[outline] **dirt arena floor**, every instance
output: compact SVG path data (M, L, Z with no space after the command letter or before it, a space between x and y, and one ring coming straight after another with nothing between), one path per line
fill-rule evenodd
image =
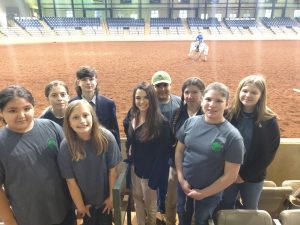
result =
M139 81L149 81L153 73L158 70L164 70L170 73L173 79L172 90L174 94L180 95L181 85L185 79L191 76L198 76L207 84L214 81L224 82L230 88L233 95L240 79L249 74L260 73L266 77L268 88L268 104L279 116L280 127L282 132L282 137L291 138L300 138L300 93L293 91L293 87L300 89L300 41L207 41L210 49L208 62L196 61L188 59L187 55L190 43L186 41L158 41L154 42L92 42L60 43L5 45L0 45L0 89L11 84L22 84L32 91L36 100L36 116L39 116L43 109L48 106L44 94L44 86L52 80L59 79L65 81L69 86L73 97L75 93L74 88L75 72L80 65L89 65L95 67L99 74L99 82L101 94L110 97L117 103L117 113L121 134L124 138L122 121L131 104L132 89Z

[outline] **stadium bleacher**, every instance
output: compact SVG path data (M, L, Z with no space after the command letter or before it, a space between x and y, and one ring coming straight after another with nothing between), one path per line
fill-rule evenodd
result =
M98 35L103 34L102 26L100 18L69 17L43 17L44 20L49 27L54 30L56 34L61 36L80 35Z
M208 29L212 35L218 35L222 33L222 26L218 20L217 18L213 17L206 19L195 18L189 17L191 18L187 18L187 22L188 26L191 31L192 34L195 35L199 32L202 32L203 29Z
M278 17L272 18L263 17L258 20L254 18L225 18L220 22L216 17L212 17L205 19L190 17L183 19L178 18L174 19L164 17L160 18L150 18L150 21L146 23L144 19L122 18L107 18L102 22L100 18L76 17L45 17L41 20L34 17L14 17L14 23L6 27L0 27L0 35L3 37L36 36L48 36L52 35L61 36L98 36L107 34L110 35L128 35L135 36L155 35L188 35L190 34L195 35L201 32L205 35L213 38L219 36L221 39L224 35L230 38L230 36L251 36L259 38L266 34L271 37L272 35L280 37L284 35L296 39L300 32L300 18Z
M257 23L255 19L256 18L226 18L224 19L224 23L225 23L227 27L231 28L232 27L241 27L246 28L253 27L257 27L258 24Z
M150 24L151 34L159 34L168 35L166 34L177 35L184 34L185 32L181 19L179 18L174 19L168 18L162 17L164 18L151 18L150 20Z
M145 27L145 23L144 19L123 18L122 18L107 18L106 21L107 27L108 29L110 34L115 35L123 35L126 31L130 34L135 35L144 35Z
M44 27L38 19L34 17L14 17L14 20L17 25L18 23L18 25L32 36L48 36L53 34L45 27Z
M93 18L73 17L43 17L44 21L53 29L54 28L73 28L92 27L100 27L101 25L101 23L100 18Z
M294 20L293 20L289 17L277 17L273 18L261 17L261 20L264 25L268 27L284 27L291 28L295 26L295 27L299 27L300 25Z
M213 17L211 17L207 19L193 18L187 18L187 22L189 27L191 28L192 27L201 27L205 28L214 27L220 27L221 25L217 18Z

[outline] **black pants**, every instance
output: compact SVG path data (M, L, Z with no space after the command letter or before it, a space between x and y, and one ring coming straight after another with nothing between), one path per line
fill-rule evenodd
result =
M71 209L67 214L66 216L62 222L63 223L55 224L53 225L76 225L77 221L76 219L75 210L73 209Z
M107 212L103 213L102 214L103 208L103 207L96 209L95 207L91 207L89 211L90 211L91 217L88 217L86 214L85 217L83 219L83 225L112 225L112 213L107 214Z

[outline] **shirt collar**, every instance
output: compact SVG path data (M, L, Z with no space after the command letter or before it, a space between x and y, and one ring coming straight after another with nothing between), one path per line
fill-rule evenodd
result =
M95 106L96 104L96 97L94 94L94 97L89 101L88 100L83 97L85 96L81 96L81 98L87 101L91 103L92 102Z

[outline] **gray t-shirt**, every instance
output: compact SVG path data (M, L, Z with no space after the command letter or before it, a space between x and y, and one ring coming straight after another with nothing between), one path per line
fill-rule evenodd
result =
M204 188L208 186L218 179L224 172L225 161L238 164L241 164L243 160L244 148L243 140L237 129L227 121L220 124L209 124L205 122L203 115L190 117L184 124L178 132L177 135L178 140L184 144L185 148L183 160L183 173L185 178L193 188Z
M36 119L34 122L34 127L29 131L25 133L17 133L12 131L5 127L0 130L0 181L2 186L4 184L5 192L9 200L16 219L19 225L43 225L58 224L62 222L68 212L71 208L71 202L65 181L61 178L57 162L57 156L60 143L63 138L61 127L54 122L44 119Z
M94 147L92 141L86 141L84 146L86 154L86 158L78 161L73 161L71 157L66 139L62 142L58 158L58 161L62 176L67 179L75 178L76 181L81 191L85 204L90 204L98 208L102 207L104 200L108 197L109 193L108 187L109 187L108 179L108 175L109 169L114 167L120 162L121 158L121 154L118 146L114 137L111 132L104 128L102 128L108 140L108 148L106 152L97 155Z
M171 97L170 101L167 103L159 103L159 107L161 111L161 112L167 119L170 122L171 119L173 114L177 108L178 109L180 107L181 99L177 96L173 95L169 96Z

